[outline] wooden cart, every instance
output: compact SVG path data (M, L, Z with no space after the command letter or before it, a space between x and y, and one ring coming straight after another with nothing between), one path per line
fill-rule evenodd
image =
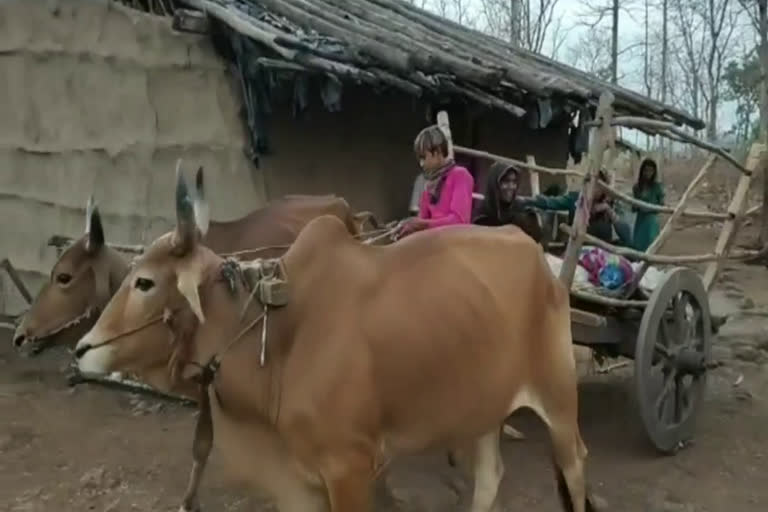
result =
M553 169L535 165L530 157L524 162L463 147L451 146L454 152L516 165L532 173L582 176L582 185L578 208L571 226L560 225L569 237L559 278L571 289L572 332L574 343L589 347L598 355L627 357L634 360L634 394L644 428L652 444L662 453L674 453L693 437L694 425L704 394L708 370L714 365L711 358L713 330L708 294L725 259L749 259L759 256L759 251L731 251L730 247L739 224L744 217L756 213L757 207L745 213L746 198L752 178L762 159L763 145L754 144L745 165L741 165L723 150L702 142L681 131L671 123L634 117L613 117L612 94L601 96L595 121L591 123L591 144L581 170ZM687 188L676 207L660 206L642 202L597 179L598 169L611 167L612 163L603 161L607 150L615 149L615 126L631 127L679 141L687 141L713 153ZM586 234L588 216L595 187L600 187L613 197L642 209L671 214L656 240L645 253L614 246ZM572 288L579 252L585 242L631 259L643 261L635 278L620 296L609 297ZM657 255L658 251L671 234L674 222L682 216L725 222L713 254L681 256ZM685 205L718 158L729 161L741 174L733 199L726 213L686 210ZM650 295L637 298L640 279L651 264L671 265ZM681 264L709 262L703 275ZM451 138L446 117L442 112L438 123ZM535 193L538 178L530 180ZM608 151L610 161L616 151Z

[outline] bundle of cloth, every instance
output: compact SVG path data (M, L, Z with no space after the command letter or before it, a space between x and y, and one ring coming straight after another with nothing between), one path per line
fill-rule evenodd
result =
M574 289L586 291L603 295L618 295L632 282L642 263L638 262L632 263L625 257L611 253L595 246L585 246L581 249L573 282ZM651 265L642 277L639 286L646 294L650 294L656 287L663 273ZM563 260L556 256L546 253L547 260L554 274L559 275Z

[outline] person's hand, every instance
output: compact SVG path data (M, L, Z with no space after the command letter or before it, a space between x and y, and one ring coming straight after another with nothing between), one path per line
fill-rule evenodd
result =
M595 213L599 213L608 211L612 211L610 205L606 202L601 202L596 204L593 207L593 212Z
M417 217L416 218L412 218L405 221L401 224L396 234L396 239L402 238L417 231L420 231L427 228L428 224L425 220Z

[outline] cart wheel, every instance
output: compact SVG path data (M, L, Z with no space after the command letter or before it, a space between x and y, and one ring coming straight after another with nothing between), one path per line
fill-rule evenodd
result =
M675 454L693 435L696 414L704 395L707 368L710 360L712 331L708 297L699 275L690 269L681 267L670 270L653 292L641 321L635 351L635 392L643 423L650 440L659 451L666 454Z

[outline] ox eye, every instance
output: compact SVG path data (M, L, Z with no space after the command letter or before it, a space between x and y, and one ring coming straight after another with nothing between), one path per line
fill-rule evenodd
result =
M61 273L56 276L56 282L60 284L65 285L71 282L72 278L73 277L69 274L65 273Z
M143 292L146 292L153 288L155 283L151 279L141 278L137 278L135 284L135 288Z

